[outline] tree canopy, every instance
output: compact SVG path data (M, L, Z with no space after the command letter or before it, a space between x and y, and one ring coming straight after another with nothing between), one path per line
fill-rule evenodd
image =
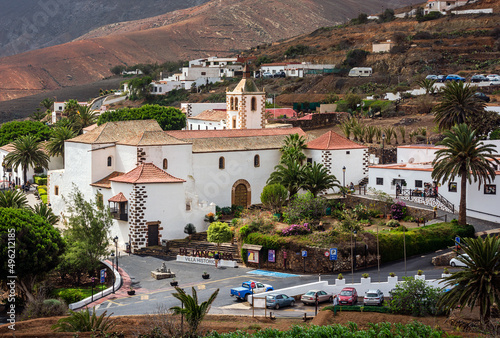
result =
M41 278L45 273L49 272L57 266L60 256L64 250L64 243L59 232L43 218L26 209L0 208L0 253L3 258L0 262L0 280L5 281L7 276L17 275L17 285L26 297L31 300L34 298L32 292L35 282ZM9 248L8 241L9 237L15 239L15 266L9 266L8 253Z
M113 121L145 120L149 119L153 119L157 121L163 130L180 130L186 126L186 116L179 109L172 107L165 107L157 105L145 105L138 108L125 108L107 112L100 115L98 119L98 125Z
M5 123L1 125L0 130L0 146L2 146L11 143L19 137L24 136L29 134L32 135L40 141L44 141L49 139L51 135L51 128L43 123L36 121L27 120L25 121L14 121Z
M217 243L218 247L220 247L220 244L223 243L231 241L232 237L232 233L230 228L228 224L223 222L215 222L211 223L207 230L207 241L214 243Z

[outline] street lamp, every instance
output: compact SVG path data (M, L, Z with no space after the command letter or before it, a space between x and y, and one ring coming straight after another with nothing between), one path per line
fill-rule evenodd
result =
M379 244L379 231L378 222L377 225L377 255L378 273L378 281L380 284L380 261Z
M386 137L384 132L382 135L382 164L385 164L384 157L384 149L385 137Z
M406 251L405 233L405 229L406 229L403 225L403 233L404 237L403 235L404 241L404 260L405 272L405 276L407 276L407 272Z
M352 280L352 284L354 284L354 269L353 252L353 246L352 242L353 238L353 233L351 230L351 246L350 244L351 250L351 272Z
M114 267L114 263L113 263L115 255L113 251L111 254L112 271L113 279L113 290L112 292L114 295L115 291L115 287L114 289L115 284L115 280Z
M345 176L346 168L344 165L342 169L343 173L343 184L342 189L344 199L345 197Z
M357 263L356 261L357 247L357 240L356 242L357 235L357 231L355 230L353 231L354 235L354 252L353 263L354 261L353 267L355 271Z
M115 241L116 262L116 269L118 272L118 247L117 249L118 241L118 236L115 236L115 238L113 238L114 243Z

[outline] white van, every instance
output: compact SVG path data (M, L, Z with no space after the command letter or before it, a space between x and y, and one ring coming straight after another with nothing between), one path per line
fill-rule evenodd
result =
M372 75L372 68L370 67L353 67L349 72L349 76L353 77L370 76Z

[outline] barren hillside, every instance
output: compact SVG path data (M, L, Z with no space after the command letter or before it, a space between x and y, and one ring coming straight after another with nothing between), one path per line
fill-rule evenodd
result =
M159 62L170 60L183 60L212 55L233 55L240 51L265 42L271 42L309 32L319 27L331 25L363 12L372 13L389 5L408 4L412 0L393 0L388 3L382 0L375 0L359 2L354 1L306 0L213 0L201 6L174 12L143 22L133 22L129 26L124 24L114 25L95 31L90 35L97 38L86 39L16 55L0 59L0 101L36 94L58 88L97 81L110 75L109 69L114 65Z

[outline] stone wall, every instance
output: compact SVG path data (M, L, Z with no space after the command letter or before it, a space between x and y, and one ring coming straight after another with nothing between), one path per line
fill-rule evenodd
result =
M390 207L381 201L369 198L362 195L347 195L345 199L345 203L347 208L354 208L357 204L362 204L370 208L374 208L384 212L384 214L390 213ZM407 215L416 218L425 218L428 220L433 212L430 210L411 206L407 206Z
M312 115L310 120L283 119L277 120L269 120L268 123L284 123L293 125L293 127L299 127L304 130L308 130L323 127L329 126L333 126L340 123L342 119L342 115L347 113L323 113L319 114L317 113Z
M381 145L379 146L370 146L368 150L369 154L373 154L377 157L379 158L379 164L383 164L396 163L397 161L397 148L389 145L385 145L383 151L382 151L382 147ZM383 161L385 163L382 163L382 152L384 156Z

